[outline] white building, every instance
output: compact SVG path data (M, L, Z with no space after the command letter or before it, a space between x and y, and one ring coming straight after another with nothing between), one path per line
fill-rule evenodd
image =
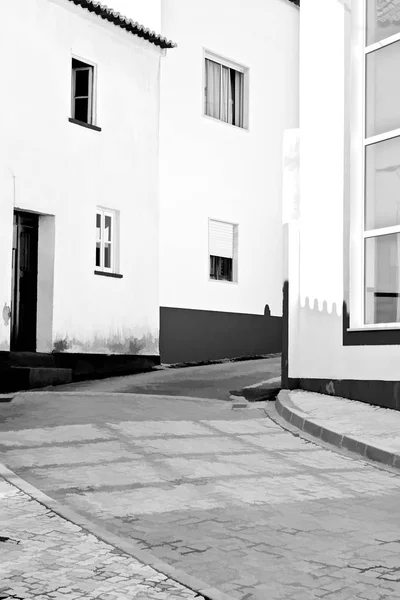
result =
M287 386L337 395L400 409L399 363L400 359L400 209L400 112L398 99L400 88L400 10L397 3L389 0L325 0L322 13L319 0L302 0L300 15L300 216L289 224L289 292L287 303L289 321ZM321 15L328 27L321 27Z
M298 40L299 14L298 1L280 0L162 0L162 33L179 45L162 63L160 151L160 254L161 356L164 361L197 360L281 351L282 281L282 223L281 219L282 145L283 130L298 126Z
M4 90L1 101L0 126L0 260L0 349L48 353L54 351L158 355L159 315L158 170L160 67L161 57L173 44L153 32L121 19L98 3L84 0L16 0L7 4L7 17L0 21L0 38L3 52L2 75Z
M114 7L128 19L91 0L18 0L7 5L7 17L0 25L0 40L11 59L3 63L3 79L9 90L2 100L0 167L0 304L0 350L33 351L61 355L158 355L161 314L161 358L166 362L196 360L279 351L281 347L281 229L282 131L298 126L298 0L217 0L113 0ZM162 58L174 45L171 39L179 46ZM150 29L136 25L143 21Z
M298 64L299 0L203 0L112 0L115 8L156 28L179 45L162 62L161 87L160 145L160 348L163 362L192 361L281 351L282 281L282 228L281 224L282 140L284 129L298 127Z

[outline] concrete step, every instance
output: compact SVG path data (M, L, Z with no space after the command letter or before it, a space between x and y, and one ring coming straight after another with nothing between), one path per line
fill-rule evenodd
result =
M2 372L0 387L0 392L11 392L21 390L26 390L54 385L66 384L72 382L72 369L45 367L12 366Z

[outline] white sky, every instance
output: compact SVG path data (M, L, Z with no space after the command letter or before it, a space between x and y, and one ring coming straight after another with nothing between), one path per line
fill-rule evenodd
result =
M111 8L151 29L155 29L157 33L160 33L160 0L101 0L104 4Z

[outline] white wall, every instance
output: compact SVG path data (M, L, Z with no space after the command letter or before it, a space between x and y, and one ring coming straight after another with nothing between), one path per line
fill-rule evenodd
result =
M299 244L291 253L292 265L299 261L299 284L290 282L291 307L290 314L291 323L289 376L295 378L398 380L398 366L400 358L400 348L396 346L342 346L343 263L343 222L346 217L344 211L344 190L348 188L348 172L344 172L345 152L349 123L346 118L349 113L344 104L345 82L349 82L349 57L345 53L345 24L349 22L350 15L347 3L337 0L324 0L324 21L330 27L320 27L320 0L302 0L300 20L300 129L301 133L300 166L300 199Z
M0 39L9 59L2 61L3 82L7 93L3 95L0 119L0 307L11 304L11 244L13 207L55 216L55 249L53 342L66 337L70 342L70 350L109 351L113 343L120 343L123 352L132 339L145 335L152 339L143 351L158 352L158 128L160 51L153 45L64 0L15 0L7 5L7 18L0 21ZM71 85L71 53L98 64L97 124L103 131L98 132L70 123ZM94 275L95 233L95 211L97 205L119 210L121 218L120 263L122 280ZM0 319L0 344L3 349L8 347L9 325ZM13 194L13 173L16 185L15 200ZM37 349L51 350L48 346Z
M281 315L282 255L281 182L282 178L282 138L284 129L298 126L298 8L286 0L225 0L196 2L192 0L163 0L163 33L179 45L164 59L162 69L160 198L161 214L161 272L160 303L164 306L245 313L263 314L265 305L269 305L273 315ZM250 129L246 131L203 116L203 48L250 68ZM208 232L208 217L239 224L239 283L209 281Z

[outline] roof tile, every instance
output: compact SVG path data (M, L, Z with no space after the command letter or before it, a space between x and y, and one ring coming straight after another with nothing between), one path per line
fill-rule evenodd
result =
M126 30L131 33L148 41L151 43L164 49L176 48L177 44L136 22L126 17L113 9L106 6L95 0L68 0L71 2L96 14L102 18Z

